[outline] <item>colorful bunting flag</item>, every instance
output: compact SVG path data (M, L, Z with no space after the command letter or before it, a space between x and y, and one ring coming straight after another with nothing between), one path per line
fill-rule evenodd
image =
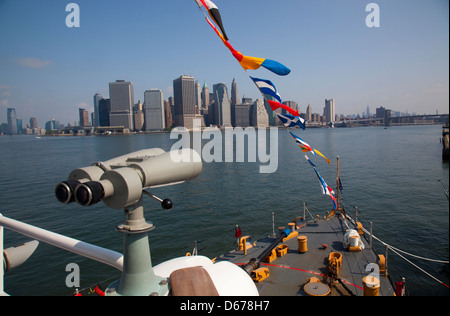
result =
M268 95L275 98L277 100L278 100L280 104L282 101L281 97L278 93L276 88L272 82L268 80L256 78L250 76L250 77L261 92L264 95Z
M305 157L308 162L312 165L315 172L320 182L321 186L322 194L330 196L333 202L333 209L337 209L337 202L335 197L334 196L335 192L329 187L320 174L317 170L316 167L310 160L305 153Z
M291 132L290 133L299 145L303 152L310 152L314 154L314 155L318 155L322 156L330 165L330 160L323 155L322 153L317 150L313 148L307 143L303 140Z
M249 70L247 69L255 70L259 69L261 66L271 71L276 74L283 76L288 75L291 71L290 69L278 62L273 60L262 58L252 57L243 55L243 54L236 50L234 48L226 39L208 18L206 17L208 24L213 28L216 33L221 39L226 47L228 48L239 63L240 63L244 70Z
M281 107L290 113L294 116L299 116L299 113L288 106L284 104L276 102L271 100L267 100L270 106L273 111Z
M223 37L228 42L228 38L224 29L221 16L217 6L211 1L209 0L196 0L196 1L200 8L203 5L207 10L210 16L219 27L222 31Z
M304 130L305 130L305 120L302 118L298 116L294 116L290 114L282 114L276 113L279 119L281 120L285 127L293 127L298 126Z

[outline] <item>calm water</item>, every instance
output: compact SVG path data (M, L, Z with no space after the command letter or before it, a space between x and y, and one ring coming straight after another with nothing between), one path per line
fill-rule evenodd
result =
M449 184L449 165L441 161L441 126L390 127L389 128L309 129L295 133L332 160L331 167L318 155L311 158L327 183L334 188L336 173L336 156L340 157L341 180L344 187L341 200L349 213L357 206L364 225L372 220L375 235L395 247L424 257L445 260L449 259L449 204L439 180L448 188ZM235 247L234 226L238 223L245 233L259 239L272 232L272 212L275 212L275 226L284 225L301 214L304 201L312 213L322 215L331 208L330 199L322 194L316 175L287 131L279 129L278 170L271 174L259 174L259 163L204 163L201 176L185 184L151 190L156 195L174 200L175 208L168 212L160 209L159 203L149 198L144 199L146 220L154 222L156 229L149 233L153 265L192 250L194 241L199 241L200 254L214 257ZM77 204L61 205L54 196L54 188L57 183L66 179L72 169L145 148L159 147L167 151L176 140L171 140L168 134L98 137L45 137L38 139L30 136L0 137L0 211L3 215L100 246L122 252L122 235L115 231L115 226L125 221L122 211L109 209L102 203L86 208ZM72 292L65 285L66 265L73 262L80 266L82 288L90 286L101 280L120 277L115 269L41 243L36 252L23 266L8 273L5 278L5 291L12 295L64 295ZM404 275L411 295L449 295L448 288L433 280L391 252L388 258L391 275L396 282ZM448 265L408 258L445 283L449 284ZM13 232L5 231L5 248L16 245L29 239ZM377 245L379 253L384 253L384 248Z

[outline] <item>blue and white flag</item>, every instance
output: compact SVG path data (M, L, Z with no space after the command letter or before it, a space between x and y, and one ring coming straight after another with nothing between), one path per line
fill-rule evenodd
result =
M269 95L273 97L277 100L278 100L281 105L282 101L281 97L278 93L276 88L272 82L268 80L256 78L250 76L250 77L254 82L261 92L261 93L265 95Z
M277 115L279 118L283 123L285 127L293 127L298 126L305 130L305 121L304 119L299 117L300 116L296 116L289 114L281 114L277 113Z

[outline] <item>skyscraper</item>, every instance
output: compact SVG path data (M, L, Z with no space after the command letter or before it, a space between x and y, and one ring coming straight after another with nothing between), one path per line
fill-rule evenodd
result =
M196 81L195 84L195 98L197 110L196 113L200 113L200 111L202 107L201 89L201 87L198 81Z
M165 116L163 94L162 90L155 89L151 89L144 92L144 113L145 129L146 131L157 130L161 130L165 128Z
M193 120L195 117L195 99L194 78L189 76L183 75L173 81L174 99L174 112L175 126L183 126L188 129L193 129Z
M17 123L16 113L15 108L8 108L7 111L7 117L8 127L7 131L9 135L14 135L18 134Z
M207 82L205 82L202 89L202 105L203 109L209 110L210 102L210 97L209 89L206 83Z
M89 126L89 115L87 110L80 108L79 109L79 126Z
M335 120L335 100L333 99L325 99L325 103L324 114L326 118L326 122L328 123L336 121Z
M280 113L280 111L272 111L271 107L267 101L268 100L273 101L277 101L274 97L269 95L265 95L264 102L264 106L266 110L268 117L268 122L269 126L275 126L276 124L276 119L277 115L276 114L277 112Z
M269 117L266 109L263 100L257 99L253 104L251 107L250 114L251 125L257 127L268 127L269 125Z
M96 93L93 98L94 102L94 116L95 122L94 120L93 124L95 127L100 126L100 121L99 104L100 100L104 99L103 98L102 94Z
M220 126L225 127L231 127L231 105L230 100L228 95L228 91L227 87L225 83L221 83L213 85L213 90L215 105L215 112L214 110L215 118L215 123Z
M172 125L172 114L171 107L169 101L165 100L164 103L164 108L165 120L165 124L166 128L171 127Z
M309 103L306 110L307 120L307 121L311 121L312 119L312 108L310 104Z
M134 86L132 82L126 82L123 80L118 80L115 82L109 82L110 102L111 109L110 116L110 126L123 126L127 129L132 130L134 129L133 118L134 94Z
M30 120L30 127L33 131L35 128L39 128L38 127L37 119L35 117L31 117Z
M238 90L237 84L235 78L233 78L231 90L231 105L233 106L239 103Z
M110 126L110 121L109 116L111 109L110 103L110 99L101 99L99 102L99 126Z
M140 100L139 100L134 112L134 125L135 131L142 131L144 127L144 114L142 105Z

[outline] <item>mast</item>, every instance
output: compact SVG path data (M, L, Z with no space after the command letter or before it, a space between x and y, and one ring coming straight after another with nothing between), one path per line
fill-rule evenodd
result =
M340 207L340 179L339 162L339 156L337 156L337 180L336 192L337 210L341 212L344 216L345 218L346 216L345 210Z
M336 188L337 196L337 208L339 211L340 207L340 197L339 184L340 180L339 167L339 156L337 156L337 184Z

